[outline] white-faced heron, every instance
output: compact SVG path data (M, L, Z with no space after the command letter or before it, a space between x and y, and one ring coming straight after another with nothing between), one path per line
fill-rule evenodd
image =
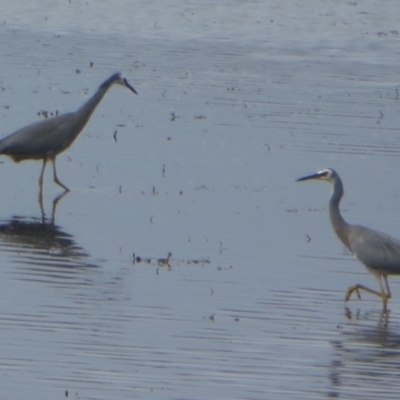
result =
M61 186L65 191L69 191L68 187L63 184L57 177L55 161L57 155L67 149L73 142L85 126L94 111L110 87L115 84L118 84L126 87L136 94L136 91L120 73L116 73L102 83L96 93L81 106L77 111L57 116L41 121L32 124L20 129L1 140L0 141L0 153L11 157L16 163L25 160L35 160L40 159L44 161L39 180L40 187L42 187L45 168L48 160L52 162L53 168L54 182Z
M359 299L361 299L360 290L366 291L382 298L385 310L388 301L391 297L387 275L400 275L400 241L384 233L362 226L348 224L343 218L339 209L339 204L344 193L342 181L337 173L332 169L324 169L312 175L297 179L297 181L316 180L321 180L330 182L333 186L333 191L329 203L329 213L332 226L336 234L341 241L372 274L378 279L380 287L380 291L374 290L359 284L349 287L346 294L345 301L349 300L353 292L356 292Z

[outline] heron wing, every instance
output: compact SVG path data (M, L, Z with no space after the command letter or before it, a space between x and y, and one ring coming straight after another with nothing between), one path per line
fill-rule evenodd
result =
M349 238L350 247L355 256L367 267L374 271L389 274L400 274L400 241L384 233L360 226L352 226Z
M17 159L42 158L53 154L57 154L69 146L76 137L75 132L76 132L75 125L76 123L73 112L37 122L20 129L6 137L0 141L0 154L5 154Z

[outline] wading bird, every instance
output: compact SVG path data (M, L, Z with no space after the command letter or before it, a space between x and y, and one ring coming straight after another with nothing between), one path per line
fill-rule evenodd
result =
M53 168L54 182L61 186L66 192L70 189L62 183L57 177L55 161L58 154L67 149L81 132L96 108L110 87L115 84L121 85L130 89L133 93L138 94L136 91L120 73L116 73L102 83L96 93L81 106L77 111L57 116L41 121L32 124L20 129L1 140L0 141L0 155L6 155L11 157L16 163L25 160L43 160L43 164L39 180L40 189L42 188L44 171L48 160L52 162Z
M342 181L337 173L332 169L324 169L312 175L297 179L297 181L316 180L329 181L333 186L333 191L329 203L329 209L330 219L333 229L338 237L342 242L368 270L371 273L378 279L380 287L380 291L373 290L363 285L359 284L349 287L346 294L345 301L349 300L353 292L356 292L359 299L361 299L360 290L366 291L382 298L385 310L388 302L391 296L387 275L400 275L400 241L384 233L362 226L348 224L343 218L339 209L339 204L344 193Z

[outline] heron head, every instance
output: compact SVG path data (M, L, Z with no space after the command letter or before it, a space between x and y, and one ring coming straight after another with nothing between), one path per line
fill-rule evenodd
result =
M110 85L117 84L126 87L132 91L133 93L138 94L135 89L131 86L127 80L121 73L118 72L114 74L101 85L109 87Z
M338 174L333 169L327 168L322 170L321 170L314 174L303 177L296 180L296 182L304 181L309 180L324 180L332 183L338 178Z

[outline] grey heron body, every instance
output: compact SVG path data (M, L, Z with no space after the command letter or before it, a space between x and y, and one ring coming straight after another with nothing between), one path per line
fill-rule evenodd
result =
M330 182L333 186L333 190L329 203L329 211L330 219L333 229L338 237L342 242L368 270L378 279L380 287L379 291L374 290L359 284L349 287L346 294L345 301L349 300L353 292L356 292L360 299L360 289L376 295L382 298L385 308L391 296L387 275L400 275L400 240L392 237L386 234L363 226L348 224L343 218L340 212L339 205L344 193L342 181L336 171L332 169L324 169L315 174L298 179L297 181L316 180L322 180Z
M42 187L43 181L43 176L47 161L51 160L53 167L53 171L54 181L66 191L69 191L68 187L63 184L57 177L55 161L58 154L67 149L73 142L85 126L94 111L110 87L115 84L118 84L126 87L136 94L136 91L120 73L116 73L102 83L96 93L83 104L77 111L57 116L41 121L32 124L20 129L6 137L0 140L0 155L6 155L12 158L16 163L25 160L43 160L43 164L39 180L40 187Z

